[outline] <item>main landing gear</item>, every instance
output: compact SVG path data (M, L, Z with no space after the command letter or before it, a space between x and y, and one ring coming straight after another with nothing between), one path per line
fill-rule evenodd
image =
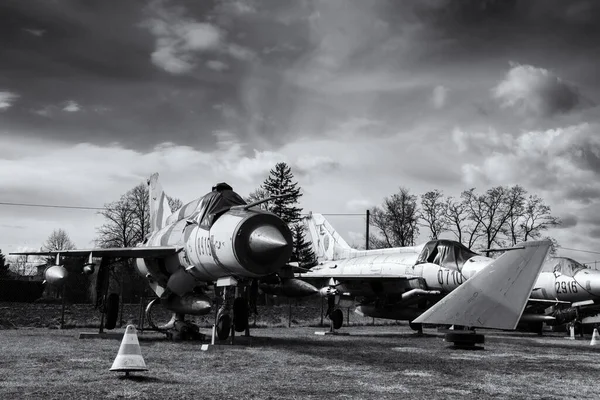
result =
M245 332L245 336L249 338L249 307L247 286L236 286L232 288L233 284L228 286L223 286L223 304L219 309L216 316L216 335L219 340L223 341L228 339L231 334L232 344L235 337L235 332Z

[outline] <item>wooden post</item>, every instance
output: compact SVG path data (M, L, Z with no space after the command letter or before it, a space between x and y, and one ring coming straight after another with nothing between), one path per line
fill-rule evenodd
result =
M320 326L322 327L324 324L324 297L321 297L321 317Z
M123 327L123 318L124 298L123 296L124 292L124 270L122 267L121 274L121 278L120 297L120 312L119 327Z
M370 210L367 209L366 212L366 227L365 240L366 238L365 249L368 250L369 250L369 234L370 216Z
M110 265L106 266L107 270L105 281L105 288L103 298L103 309L101 315L101 319L100 323L99 332L100 334L104 333L104 324L106 311L108 292L110 280Z
M61 315L61 319L60 328L63 329L64 329L65 305L65 299L66 285L63 284L62 293L62 302Z

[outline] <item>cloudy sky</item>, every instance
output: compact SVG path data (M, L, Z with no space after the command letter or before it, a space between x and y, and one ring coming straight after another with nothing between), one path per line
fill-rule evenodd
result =
M550 233L564 246L599 251L600 229L600 69L600 3L592 0L464 0L393 1L389 0L263 0L163 1L5 0L0 7L0 202L10 202L101 207L157 171L167 192L186 201L204 194L217 181L228 181L242 196L257 188L277 161L288 162L304 191L303 210L327 213L361 213L404 186L417 194L436 188L451 196L473 186L482 191L494 185L521 184L530 192L541 195L566 224ZM27 246L38 248L54 228L65 228L79 247L90 247L102 219L94 211L0 206L0 248L5 253ZM362 243L363 216L330 217L332 223L349 242ZM600 256L562 251L585 262Z

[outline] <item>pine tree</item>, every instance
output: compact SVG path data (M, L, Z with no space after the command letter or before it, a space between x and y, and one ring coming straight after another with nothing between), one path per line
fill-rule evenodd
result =
M272 195L288 194L288 197L275 199L269 202L269 211L279 216L282 220L288 224L293 224L300 221L302 209L296 206L301 195L300 189L297 182L293 182L294 177L289 166L283 162L277 163L274 169L270 170L270 174L264 182L262 188Z
M7 263L6 265L6 260L4 255L0 249L0 279L8 278L9 275L8 272L9 265Z
M306 268L310 268L315 264L316 258L314 252L312 248L312 243L306 241L305 234L305 229L303 224L297 223L292 226L293 246L294 247L291 259L292 262L297 261L300 267Z

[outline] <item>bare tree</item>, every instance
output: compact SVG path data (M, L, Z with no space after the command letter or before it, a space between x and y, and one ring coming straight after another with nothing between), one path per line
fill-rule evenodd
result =
M262 185L256 189L252 192L246 197L244 199L248 204L267 198L271 195ZM265 202L258 205L258 207L266 211L270 211L270 206L269 202Z
M522 231L523 242L529 239L537 239L541 237L542 232L549 228L557 226L561 224L560 219L551 215L551 208L543 202L541 198L536 195L530 195L527 200L523 208L522 218L520 223L520 227ZM558 243L554 246L557 247Z
M183 206L183 202L178 198L172 197L167 195L167 198L170 209L174 212L178 210Z
M389 197L385 198L382 207L376 207L371 211L370 225L376 228L378 232L374 232L369 239L371 248L407 246L413 245L418 234L419 229L417 224L418 220L418 214L417 197L410 194L408 189L401 187L399 192Z
M42 251L72 250L76 248L75 244L72 242L67 232L60 228L58 229L54 229L52 233L48 237L42 247Z
M506 208L508 215L504 232L507 237L513 245L514 245L521 240L520 229L520 224L523 217L525 198L527 191L519 185L516 185L508 189L506 200Z
M125 195L119 200L112 203L106 204L104 209L99 213L105 217L105 222L101 227L97 229L98 236L95 243L100 247L132 247L136 237L139 237L139 233L135 232L136 226L140 226L139 221L136 221L136 216L131 206L128 202Z
M148 189L146 183L140 183L122 196L118 201L105 205L105 209L100 212L106 219L105 223L97 230L98 236L96 240L97 245L101 247L131 247L143 241L150 232L150 221ZM172 211L175 207L180 208L183 202L177 198L166 196Z
M426 222L431 234L430 237L433 240L437 239L441 233L447 229L448 222L445 216L445 205L442 192L436 189L432 191L427 192L421 196L421 210L420 217Z

